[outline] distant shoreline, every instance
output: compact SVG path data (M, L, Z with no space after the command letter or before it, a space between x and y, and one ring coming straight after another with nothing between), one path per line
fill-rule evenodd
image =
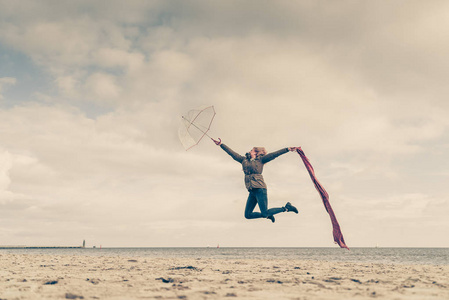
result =
M0 249L83 249L83 247L81 246L0 246Z

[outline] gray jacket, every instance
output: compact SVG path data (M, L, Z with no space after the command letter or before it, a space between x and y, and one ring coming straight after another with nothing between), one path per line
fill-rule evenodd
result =
M280 150L276 151L254 159L249 159L245 156L240 155L234 151L224 144L220 144L221 148L233 158L233 159L242 164L243 171L245 175L245 185L248 190L255 188L267 188L262 175L263 165L274 159L279 156L288 152L288 148L284 148Z

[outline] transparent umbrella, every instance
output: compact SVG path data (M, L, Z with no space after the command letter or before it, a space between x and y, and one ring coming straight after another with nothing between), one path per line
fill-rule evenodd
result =
M186 150L189 150L200 142L204 136L211 138L207 133L210 129L212 123L216 113L213 106L203 106L198 108L190 110L182 117L181 124L178 131L178 135L181 142L183 146Z

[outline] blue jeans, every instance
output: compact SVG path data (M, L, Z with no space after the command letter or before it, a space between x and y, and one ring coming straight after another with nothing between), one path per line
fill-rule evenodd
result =
M275 208L267 209L267 202L268 204L267 195L267 189L261 188L258 188L249 190L249 194L245 209L245 218L249 219L262 218L266 218L269 216L283 212L284 212L284 208ZM261 212L253 212L255 207L258 203Z

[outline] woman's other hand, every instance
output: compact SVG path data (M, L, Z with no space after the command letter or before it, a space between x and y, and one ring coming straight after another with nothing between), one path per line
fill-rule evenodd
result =
M212 138L211 138L216 145L220 146L222 143L221 139L219 137L218 140L216 140Z

